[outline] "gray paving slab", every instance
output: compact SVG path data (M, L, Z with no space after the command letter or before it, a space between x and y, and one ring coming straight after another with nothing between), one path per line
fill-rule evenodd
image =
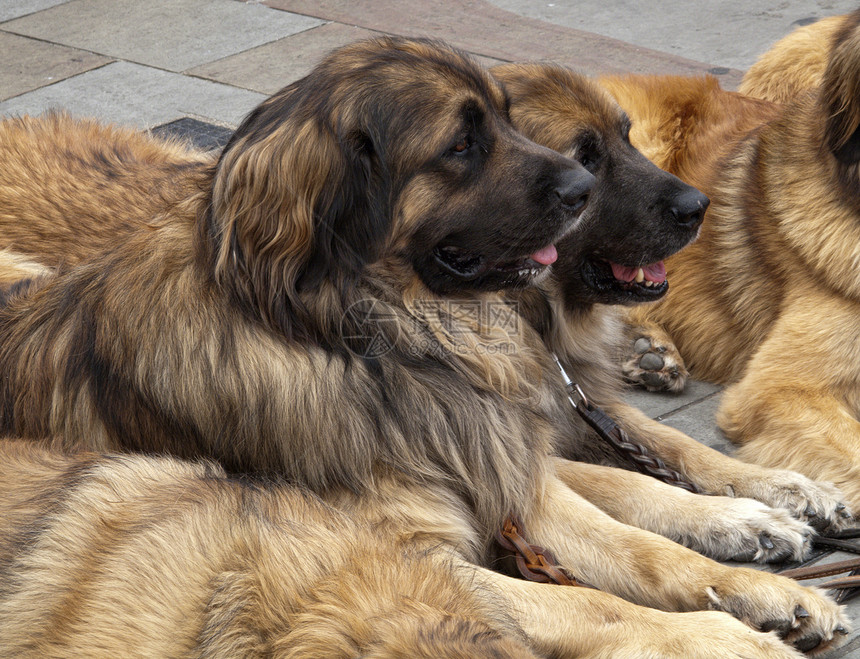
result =
M52 7L68 2L70 0L0 0L0 22L31 14Z
M186 73L268 94L272 94L288 84L305 76L331 50L356 40L380 34L376 32L353 26L336 23L327 23L252 49L190 69Z
M248 111L265 99L265 95L206 80L176 74L127 62L114 62L103 67L0 103L0 115L40 114L51 109L65 109L74 115L95 117L103 120L146 128L186 116L202 118L229 125L237 125Z
M631 387L624 394L629 403L641 409L652 418L660 419L665 415L686 406L704 399L713 395L722 389L719 385L690 379L683 392L677 394L662 392L648 392L637 387Z
M723 0L717 2L684 2L677 0L617 0L610 2L598 0L489 0L493 5L528 18L539 19L553 24L591 32L659 51L721 66L743 70L747 69L768 46L797 26L819 18L853 11L858 5L857 0Z
M113 61L109 58L84 51L12 34L0 30L0 100L4 100L104 65Z
M108 56L178 72L249 49L322 24L319 19L271 9L257 4L225 0L74 0L59 6L3 24L4 30L91 51Z
M203 151L219 151L227 144L235 130L189 117L184 117L153 128L149 132L160 137L174 137L184 141Z
M408 36L428 36L443 39L472 53L506 61L535 60L551 60L591 74L602 73L702 74L714 67L709 64L631 44L584 30L578 30L547 21L540 21L501 9L484 0L430 0L422 2L406 2L402 0L261 0L269 6L343 23ZM741 71L727 69L719 75L724 85L732 87L740 81Z
M384 34L380 32L335 22L331 22L241 53L187 70L185 73L268 94L272 94L289 84L305 76L330 51L356 40ZM477 61L487 67L500 63L498 59L476 56Z
M720 403L721 397L720 392L711 396L660 416L658 419L663 423L679 430L714 449L730 455L734 453L734 446L716 425L715 420L715 415Z

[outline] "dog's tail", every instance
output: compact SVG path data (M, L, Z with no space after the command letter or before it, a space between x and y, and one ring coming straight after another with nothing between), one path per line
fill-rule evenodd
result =
M826 121L825 128L825 143L840 163L844 165L854 165L860 161L860 9L847 16L841 28L835 35L827 65L823 76L819 98Z

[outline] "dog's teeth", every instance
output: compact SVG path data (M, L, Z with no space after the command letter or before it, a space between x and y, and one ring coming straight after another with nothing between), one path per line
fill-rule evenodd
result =
M641 283L645 280L644 272L642 268L638 268L635 279L636 283Z

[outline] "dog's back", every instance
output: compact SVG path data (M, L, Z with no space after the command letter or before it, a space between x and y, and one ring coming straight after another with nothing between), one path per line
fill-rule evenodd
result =
M0 248L28 257L45 266L73 265L111 247L122 233L152 226L156 217L189 193L194 184L189 174L210 163L210 157L174 141L155 138L130 128L102 124L93 120L72 118L64 114L49 114L38 118L26 117L6 119L0 123L0 234ZM0 277L4 277L4 261L0 252Z
M505 616L482 598L469 574L456 573L444 558L397 543L382 531L366 529L307 494L288 486L245 482L227 477L216 464L139 456L62 455L28 443L0 439L0 528L12 530L0 538L0 655L7 657L71 657L75 656L340 657L528 657L532 654L504 624Z
M710 152L723 152L698 174L694 183L711 197L712 204L699 241L666 263L674 288L659 304L634 311L632 318L644 335L666 331L695 376L731 385L725 392L716 420L724 432L742 446L738 457L763 465L797 470L812 478L836 483L855 507L860 503L860 456L855 447L860 428L860 336L857 323L860 295L860 18L860 11L839 19L838 30L826 21L817 34L827 46L826 65L818 65L820 85L807 89L808 78L793 79L790 67L773 81L775 90L789 91L790 101L773 91L761 93L786 100L725 143L714 141L698 144L693 161L708 161ZM665 99L656 93L649 100L649 113L665 112ZM715 87L705 103L723 102L732 95ZM787 50L779 48L770 64L789 57ZM801 40L801 58L813 51Z

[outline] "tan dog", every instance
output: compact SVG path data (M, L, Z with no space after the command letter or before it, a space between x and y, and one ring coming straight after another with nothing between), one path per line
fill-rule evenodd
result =
M347 516L307 492L282 483L231 477L213 463L128 455L58 454L29 443L0 440L0 528L7 530L0 539L0 655L31 659L84 657L176 657L301 659L311 657L390 659L397 657L468 659L525 659L539 656L580 657L681 656L678 647L694 657L798 657L771 634L757 634L721 612L664 613L638 607L591 589L543 585L510 579L463 561L452 549L402 537L359 516Z
M813 66L822 83L802 94L798 88L809 80L783 85L792 73L777 78L776 87L787 91L763 91L764 95L791 100L781 107L719 90L714 82L679 79L606 79L605 84L634 119L633 140L657 163L706 191L713 200L708 220L697 243L666 263L675 286L664 301L632 313L641 330L634 338L647 337L653 350L674 344L695 376L728 385L718 415L719 426L740 445L739 457L759 464L794 469L814 478L836 482L856 508L860 503L860 215L860 188L856 168L860 155L860 12L842 19L837 30L832 20L821 24L823 40L830 44L826 64ZM792 39L764 60L746 88L764 90L764 72L777 69L776 61L790 59ZM816 25L804 29L800 60L815 62L814 50L806 46ZM671 386L672 377L665 367L652 387ZM640 355L631 355L629 373L640 380L645 369L636 369Z
M189 463L163 457L78 455L65 457L28 443L0 440L0 613L0 656L21 658L70 657L281 657L534 657L517 622L508 616L510 595L480 573L443 550L424 551L343 515L312 495L291 486L230 478L215 463Z
M723 566L665 539L617 522L575 493L573 487L615 507L618 516L725 551L767 552L759 537L763 525L792 551L802 544L802 525L752 500L691 496L636 474L555 458L556 446L573 455L601 455L580 421L572 412L541 333L503 312L512 302L497 290L524 291L546 280L557 243L600 228L600 216L585 222L584 200L595 179L582 166L524 138L506 121L506 97L497 83L454 49L428 42L386 39L355 44L332 54L312 73L252 111L216 163L200 160L176 167L168 153L163 160L176 179L141 217L133 208L126 216L131 228L110 228L110 245L55 276L35 280L0 313L1 421L7 431L27 437L62 437L63 446L154 451L215 458L230 471L277 472L317 493L347 514L423 548L443 548L478 571L491 562L490 538L508 513L520 513L533 542L552 548L564 568L606 591L547 587L496 577L498 586L516 595L517 620L539 651L555 655L793 657L793 651L716 614L697 618L697 634L666 632L674 617L610 596L675 612L717 607L760 629L775 629L798 649L822 649L838 641L844 623L839 608L816 592L773 574ZM29 180L14 208L32 221L30 235L52 235L56 212L33 216L32 208L47 208L61 180L73 192L85 230L101 231L107 220L104 201L127 199L112 172L154 169L131 148L102 149L99 143L84 154L85 170L106 184L92 186L90 176L66 176L65 151L45 148L43 162L56 176ZM753 476L772 472L740 466L740 483L835 516L833 491L793 474L760 484ZM569 620L578 611L594 611L628 622L632 631L596 641ZM3 246L30 256L50 254L62 239L34 247L24 234ZM570 366L584 344L567 335L552 339ZM586 326L597 340L614 321L599 316ZM737 463L725 459L709 472L719 484ZM564 625L546 625L545 612L562 611ZM40 125L48 136L64 123L56 118ZM606 346L598 339L596 358L604 362Z

